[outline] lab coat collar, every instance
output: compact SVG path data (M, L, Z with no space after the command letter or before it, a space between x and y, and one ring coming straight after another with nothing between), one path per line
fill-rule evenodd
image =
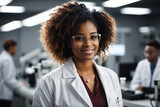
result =
M148 59L146 59L147 61L145 65L146 73L147 74L146 77L147 75L150 76L146 78L151 78L150 75L151 77L150 72L151 72L150 65L150 61L149 63Z
M100 78L101 77L108 77L107 73L103 72L105 71L99 70L101 69L100 66L99 67L95 61L93 61L93 63Z
M12 57L7 51L3 50L1 54L8 55L6 56Z
M110 107L111 103L111 96L112 98L111 94L112 90L110 90L111 83L109 79L109 74L105 72L107 72L105 69L105 71L100 67L102 66L98 66L94 60L93 63L96 69L100 79L103 87L104 89L105 94L107 99L107 102L109 106Z
M77 72L77 70L74 63L72 58L69 58L65 65L64 64L63 71L63 78L74 78L74 79L71 84L73 87L85 102L91 107L93 106L88 94L79 76ZM112 90L109 90L109 86L111 85L109 81L108 74L109 73L104 73L108 71L104 71L102 68L101 70L101 67L97 65L95 61L93 61L93 63L96 69L102 84L105 92L105 94L107 98L108 105L110 105L110 100L111 96L110 91Z
M77 70L72 58L69 58L65 64L64 63L63 70L63 78L74 78L78 76Z
M154 71L153 76L154 76L158 75L156 74L159 73L160 65L160 59L159 57Z
M74 78L78 76L79 76L77 72L77 70L72 58L73 57L69 58L65 64L64 63L63 72L64 70L63 74L63 78ZM95 67L97 71L99 76L105 77L109 76L107 74L100 70L99 71L99 67L93 59L93 64Z
M151 72L150 64L151 64L148 60L149 59L146 59L147 61L145 67L145 68L147 72L146 71L147 75L149 75L148 79L149 78L151 78L151 77L150 73L151 75L150 71ZM158 60L156 64L155 70L154 71L153 76L155 76L158 71L159 73L160 65L160 58L158 58Z
M93 107L92 103L86 90L78 74L74 63L71 57L66 63L65 65L64 63L63 70L63 78L67 79L72 78L73 78L72 83L71 81L71 85L78 94L84 101L87 105L88 104L89 107Z
M10 55L7 51L3 50L2 53L8 55Z

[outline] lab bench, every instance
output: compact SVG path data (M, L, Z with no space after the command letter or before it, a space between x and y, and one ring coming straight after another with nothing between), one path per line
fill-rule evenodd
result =
M15 90L15 94L16 93L28 99L29 100L33 100L33 96L36 88L32 88L28 86L24 86L19 89Z
M19 89L15 90L15 95L12 106L15 107L21 107L23 105L25 107L32 107L32 104L34 93L36 89L37 88L32 88L28 86L24 86ZM15 96L18 95L18 97ZM20 103L24 103L22 104L20 104ZM19 103L18 105L17 103L18 103ZM22 102L19 102L20 101Z
M124 106L129 107L152 107L150 103L150 100L149 99L139 100L129 100L123 99ZM156 104L154 103L156 102L152 101L153 106L156 107L154 105Z
M140 100L136 100L132 101L134 100L129 100L123 99L124 106L127 107L151 107L150 100L148 99ZM36 88L33 88L26 86L23 87L15 91L16 93L22 96L26 99L26 103L28 100L31 101L33 100L33 96ZM154 105L154 101L152 101L153 106ZM29 107L28 105L27 107Z

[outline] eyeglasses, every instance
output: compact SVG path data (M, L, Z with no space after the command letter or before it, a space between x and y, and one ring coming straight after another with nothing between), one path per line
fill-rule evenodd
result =
M147 51L149 52L145 51L144 50L144 55L148 54L151 55L157 51Z
M77 34L74 36L72 38L76 44L81 44L86 43L87 39L91 42L89 43L93 43L92 44L96 42L99 42L101 38L101 34L94 33L96 34L91 34L90 36L86 36L81 34Z

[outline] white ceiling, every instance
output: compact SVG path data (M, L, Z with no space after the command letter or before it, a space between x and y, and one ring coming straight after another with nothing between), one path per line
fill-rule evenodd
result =
M24 6L26 9L25 13L21 13L17 14L13 13L0 13L0 26L2 26L2 25L14 20L22 20L26 18L34 15L43 11L47 10L63 3L68 1L70 0L14 0L8 5L13 6ZM108 11L110 14L115 15L120 15L120 10L121 8L129 6L130 7L143 7L150 8L152 11L153 12L149 15L147 15L151 17L160 16L160 0L140 0L142 1L138 2L124 6L117 8L105 8L105 11ZM87 0L88 1L95 2L97 6L102 6L102 2L106 1L104 0ZM84 0L82 0L84 1L86 0Z

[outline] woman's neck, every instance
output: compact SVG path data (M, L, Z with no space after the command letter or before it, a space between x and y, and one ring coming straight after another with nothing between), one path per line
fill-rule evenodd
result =
M87 74L94 73L94 69L92 60L81 60L77 58L73 57L73 60L77 69L78 73L85 74Z

